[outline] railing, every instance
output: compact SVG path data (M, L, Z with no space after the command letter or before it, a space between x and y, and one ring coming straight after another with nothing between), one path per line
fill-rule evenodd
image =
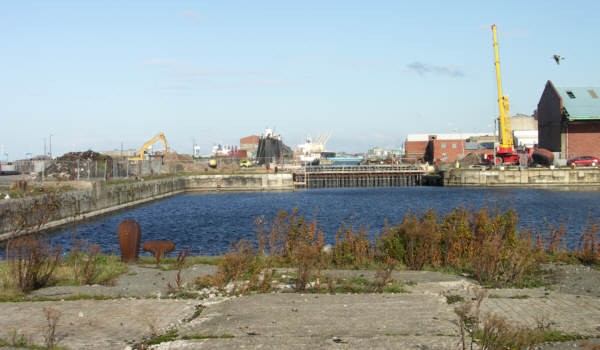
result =
M426 171L421 167L413 165L401 164L403 165L377 165L355 166L310 166L299 169L294 174L295 188L317 188L340 187L384 187L407 186L420 186L422 183L422 178Z
M370 173L393 172L426 172L422 167L412 164L400 164L398 165L371 165L349 166L308 166L304 168L304 172L315 173Z

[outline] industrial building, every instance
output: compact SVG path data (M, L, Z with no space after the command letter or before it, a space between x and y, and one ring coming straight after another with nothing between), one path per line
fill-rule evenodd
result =
M244 137L240 139L240 150L245 150L250 158L255 158L258 150L259 140L259 136L253 135L245 137Z
M408 134L405 144L405 161L422 161L436 163L447 163L454 162L459 159L470 153L490 154L493 153L493 141L494 137L488 133L441 133L439 134ZM489 141L490 137L492 141Z
M445 163L455 162L470 153L493 154L494 145L498 142L498 138L490 132L488 133L450 133L428 134L409 134L405 142L405 155L404 160L409 162L418 161ZM510 121L513 138L515 139L515 146L532 147L538 144L538 122L535 116L531 116L522 114L517 114L509 119Z
M591 156L600 157L600 100L598 96L600 92L600 87L555 87L551 81L547 81L546 85L538 104L537 114L539 135L539 146L553 152L560 153L560 158L567 159L579 156Z
M513 136L514 146L517 147L528 147L530 148L538 145L538 122L536 116L531 116L517 113L516 115L511 117L510 122Z

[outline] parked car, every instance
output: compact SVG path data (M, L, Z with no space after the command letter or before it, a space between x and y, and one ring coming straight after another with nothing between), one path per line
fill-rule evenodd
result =
M568 159L567 165L570 166L576 165L577 166L597 166L600 162L598 158L590 156L583 156L579 157L576 157L569 160Z
M250 161L246 159L245 159L241 161L240 162L240 167L249 167L253 166L253 163Z

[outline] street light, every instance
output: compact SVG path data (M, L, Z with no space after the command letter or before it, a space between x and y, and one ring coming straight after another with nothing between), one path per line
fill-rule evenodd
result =
M49 137L49 154L51 160L52 158L52 136L54 135L50 134Z

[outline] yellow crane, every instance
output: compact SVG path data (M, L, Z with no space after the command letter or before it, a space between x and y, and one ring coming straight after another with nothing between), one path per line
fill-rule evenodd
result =
M536 163L544 165L552 165L554 157L551 151L535 147L530 148L526 147L518 152L515 148L512 132L511 121L508 97L503 95L502 91L498 50L498 45L496 29L496 25L492 25L495 59L499 112L500 143L495 155L489 155L485 158L488 162L498 164L517 164L521 166L526 166L530 164Z
M500 71L500 65L498 51L498 45L496 29L496 25L495 24L491 26L493 33L495 60L495 67L496 71L499 113L499 122L500 144L496 151L496 156L489 156L487 160L499 163L508 163L510 164L527 163L527 154L524 158L515 151L511 125L511 121L508 97L503 95L502 90Z
M499 117L500 124L501 142L499 149L499 153L514 153L514 145L510 120L510 114L508 97L503 95L502 92L499 57L498 52L498 46L496 28L495 23L492 27L494 43L495 59L495 64L497 79L498 100L500 116Z
M138 152L138 157L133 157L128 159L134 161L145 159L144 158L144 152L153 144L160 139L162 142L165 148L165 157L167 156L168 152L168 145L165 136L163 132L159 132L159 134L155 136L148 141L142 146Z

